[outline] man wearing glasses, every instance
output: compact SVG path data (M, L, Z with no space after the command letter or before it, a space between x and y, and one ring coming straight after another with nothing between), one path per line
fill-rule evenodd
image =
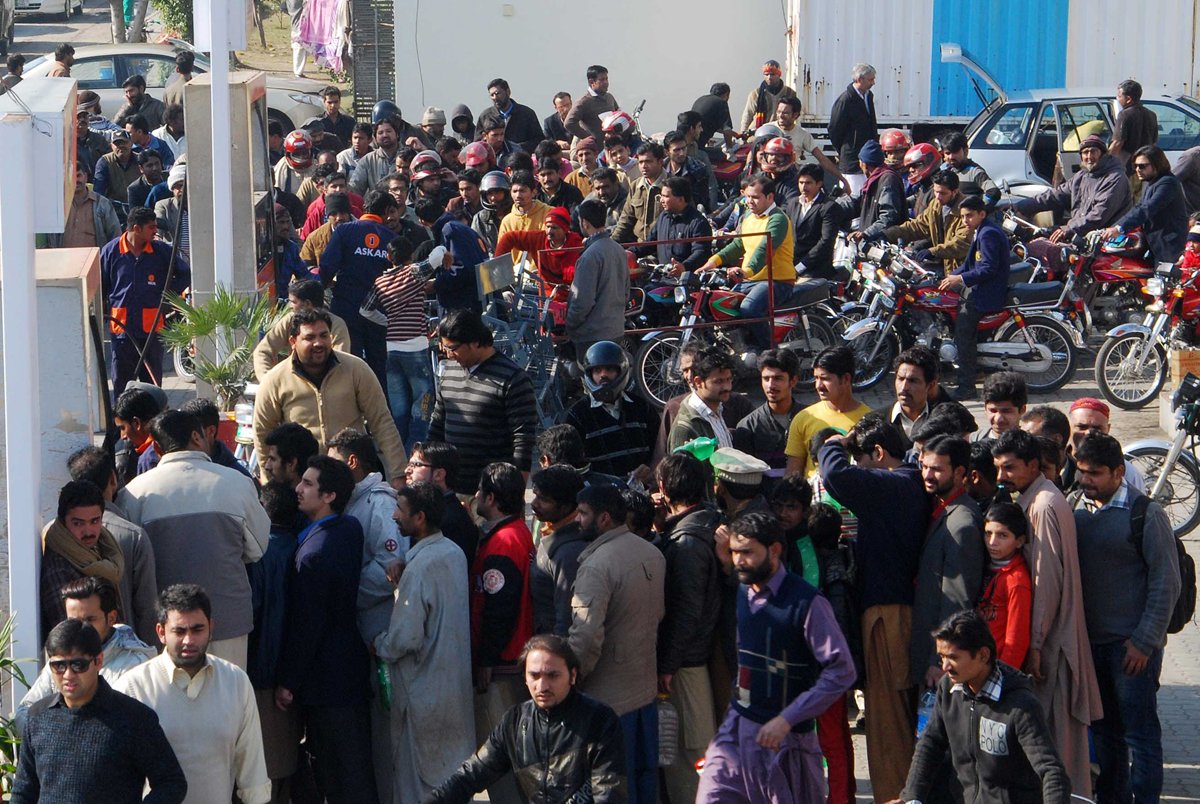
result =
M1187 206L1180 181L1172 172L1169 161L1162 149L1154 145L1139 147L1135 153L1132 162L1135 173L1142 183L1142 190L1139 202L1115 225L1105 229L1101 234L1106 238L1122 235L1140 226L1155 263L1166 262L1174 263L1183 252L1188 228Z
M84 620L71 618L56 625L46 641L47 666L58 691L32 705L23 734L19 762L10 801L25 804L41 801L65 802L94 800L101 790L104 801L122 804L142 801L144 786L150 789L149 800L173 804L183 801L188 788L185 776L152 708L112 689L100 673L104 660L101 636Z

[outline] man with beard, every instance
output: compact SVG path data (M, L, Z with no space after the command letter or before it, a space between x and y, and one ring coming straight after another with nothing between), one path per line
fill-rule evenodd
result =
M591 176L591 191L584 200L596 200L604 204L606 211L605 228L611 231L618 223L628 197L628 182L621 180L622 175L612 168L604 167L596 170Z
M157 634L165 649L158 657L135 668L113 683L113 688L153 708L183 770L194 802L229 802L236 793L244 804L266 804L271 798L271 785L265 766L260 721L251 682L242 668L208 653L212 635L212 606L208 594L196 584L176 584L165 589L160 596Z
M894 387L896 400L893 404L879 407L872 411L898 428L907 440L911 441L914 430L928 420L933 410L941 403L950 399L940 388L940 366L938 356L927 347L914 346L905 350L896 358Z
M532 475L531 484L533 495L531 509L540 526L536 557L530 569L529 585L533 608L534 632L540 634L554 633L565 637L570 627L572 591L579 564L579 555L588 543L577 519L576 497L584 487L583 477L571 466L559 464L550 466Z
M850 651L828 602L800 577L787 571L782 562L781 530L772 514L752 513L736 518L729 526L728 540L718 540L718 556L737 573L738 666L736 695L707 753L696 802L789 800L813 802L825 800L825 786L815 720L852 686L856 675Z
M518 103L512 99L509 82L502 78L495 78L488 84L487 89L493 105L480 113L476 126L478 131L488 130L494 122L503 120L506 140L523 150L531 153L543 136L542 127L535 112L529 107Z
M743 132L755 129L764 124L772 121L775 117L780 99L786 97L795 97L795 90L785 85L782 79L782 68L778 61L772 59L766 61L762 67L763 79L759 86L749 93L741 119L739 130Z
M520 659L523 647L533 633L533 607L528 593L531 559L534 549L531 534L523 519L525 479L513 464L495 462L483 468L473 502L475 513L483 519L482 535L470 573L471 656L474 678L476 735L490 734L511 707L517 704L525 695L520 672ZM507 773L488 786L489 800L501 804L515 804L521 801L513 774Z
M938 624L956 612L973 607L980 595L986 559L981 512L977 504L966 492L966 477L970 462L970 444L958 438L943 434L924 443L920 459L921 473L925 491L933 496L934 507L931 525L922 550L916 581L911 646L911 683L921 690L935 687L944 673L931 634Z
M733 433L733 446L762 458L770 465L769 477L783 477L787 462L786 447L788 432L792 419L800 410L800 402L794 395L800 372L799 360L793 351L785 349L772 349L761 354L759 361L760 381L766 401L739 422Z
M890 227L898 226L909 220L908 207L903 180L897 170L886 164L884 152L877 141L869 140L858 152L859 175L865 175L861 195L856 197L844 196L840 201L844 207L860 204L858 211L859 228L848 237L855 241L863 239L871 240L881 236Z

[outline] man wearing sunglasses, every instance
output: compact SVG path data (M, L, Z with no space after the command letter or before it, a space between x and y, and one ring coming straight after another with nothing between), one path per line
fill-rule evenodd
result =
M100 673L105 661L100 634L84 620L71 618L56 625L46 641L47 668L58 691L33 704L23 733L19 762L10 801L25 804L41 801L65 802L95 800L98 795L107 802L122 804L143 801L143 788L150 788L149 798L159 802L182 803L187 792L186 778L152 708L112 689Z

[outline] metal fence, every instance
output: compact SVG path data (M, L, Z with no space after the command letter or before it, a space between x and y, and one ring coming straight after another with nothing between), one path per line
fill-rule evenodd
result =
M394 34L395 21L393 0L351 0L352 20L351 40L353 56L351 64L351 76L354 94L353 113L357 120L370 120L372 108L379 99L392 99L395 94L395 49Z

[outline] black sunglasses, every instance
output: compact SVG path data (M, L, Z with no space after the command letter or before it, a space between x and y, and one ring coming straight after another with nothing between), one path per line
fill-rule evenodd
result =
M69 667L74 674L80 674L86 672L95 661L95 657L89 658L76 658L70 659L50 660L48 664L52 672L56 675L63 675Z

